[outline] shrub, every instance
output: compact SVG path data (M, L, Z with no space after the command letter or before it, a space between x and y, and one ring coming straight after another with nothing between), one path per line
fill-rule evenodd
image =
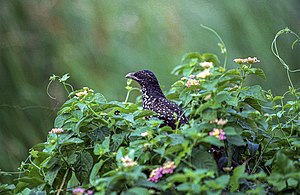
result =
M167 98L179 104L190 118L190 123L174 130L167 126L160 128L161 121L154 117L148 120L144 118L155 114L151 111L142 109L139 97L136 103L125 102L113 101L108 102L103 95L86 87L69 93L69 99L62 106L54 122L54 128L50 131L46 142L35 145L30 151L30 155L20 166L20 175L15 185L2 184L0 190L26 194L63 194L67 193L80 194L159 194L169 193L176 194L220 194L226 192L235 192L259 194L270 193L300 193L300 187L300 156L298 151L300 146L300 113L299 91L292 86L284 96L273 96L271 91L265 91L258 85L247 85L245 81L251 74L265 79L264 71L257 66L259 60L255 58L236 59L236 68L230 69L219 66L219 59L214 54L201 54L196 52L185 54L180 65L173 70L173 74L180 77L166 93ZM62 77L52 76L52 80L57 79L67 87L68 74ZM127 84L128 95L133 89L129 80Z

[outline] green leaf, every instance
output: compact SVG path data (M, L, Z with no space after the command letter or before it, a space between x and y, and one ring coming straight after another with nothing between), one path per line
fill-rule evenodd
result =
M234 107L238 106L239 100L237 97L234 97L230 96L226 101L227 104L231 106L235 106Z
M135 117L131 114L122 114L122 116L121 114L122 118L131 123L135 123L134 118Z
M224 143L222 142L217 138L213 136L207 136L205 137L200 139L200 141L205 143L209 143L213 145L221 147L224 146Z
M72 171L72 175L68 182L67 186L68 188L72 188L80 185L80 182L78 180L74 171Z
M1 193L5 194L3 192L12 190L16 188L14 184L0 184L0 193Z
M210 53L205 53L202 55L203 61L211 62L215 65L219 64L220 62L217 56L217 55Z
M263 101L265 102L266 100L264 95L262 91L263 91L261 87L262 86L256 85L252 86L250 86L244 87L242 91L240 92L240 96L242 99L243 100L247 98L255 99L258 100Z
M93 166L89 179L90 184L94 186L95 184L95 180L97 175L99 171L102 167L105 161L101 160Z
M214 180L206 180L205 183L207 185L213 189L217 190L221 190L225 188L227 185L230 177L228 176L230 175L222 175L222 176Z
M51 187L58 173L61 168L61 166L60 165L56 165L54 166L48 170L46 175L45 178L46 181Z
M259 68L251 68L250 70L252 71L248 71L251 73L249 74L254 74L260 77L265 80L266 80L266 76L263 70Z
M124 193L124 195L150 195L150 194L147 188L138 187L135 187L131 188Z
M107 126L103 126L101 127L96 129L92 131L87 132L87 136L93 140L94 141L101 140L99 141L104 141L105 137L109 136L110 134L110 130Z
M216 95L214 99L216 99L214 100L220 103L226 100L230 97L230 93L226 91L222 91L220 92Z
M184 139L183 135L177 134L169 134L168 137L172 139L171 140L170 146L181 144L186 140Z
M60 114L62 115L58 115L55 120L54 123L54 127L59 128L61 128L64 124L65 121L70 118L70 114Z
M92 101L93 101L101 105L104 104L108 103L107 102L106 98L100 93L95 93L97 94L94 94Z
M74 138L71 138L65 141L61 144L63 146L71 144L79 144L85 142L81 139L76 137L72 137Z
M200 60L203 59L202 55L200 53L196 52L189 52L191 53L187 53L182 57L181 62L183 63L190 60L195 58Z
M240 185L239 180L240 178L244 178L246 176L245 171L245 165L241 165L237 167L236 167L233 172L233 174L230 178L229 184L230 188L230 192L234 192L238 190Z
M93 159L90 153L85 151L83 152L78 154L77 161L74 166L75 170L76 176L81 183L86 183L88 181L89 175L93 165Z
M247 141L248 149L251 156L254 156L259 148L260 145L249 141L248 139Z
M113 101L103 104L100 106L99 107L100 110L105 110L111 108L119 108L117 107L121 108L125 108L125 105L123 103L116 101Z
M113 143L112 147L112 151L116 151L118 148L122 143L126 135L126 134L127 133L123 132L119 134L115 134L111 137L112 141L112 145Z
M78 108L79 108L82 113L87 110L88 110L88 108L86 104L82 103L80 103L80 102L76 104Z
M177 81L174 83L173 83L171 87L182 87L186 84L182 81L181 80Z
M226 127L225 126L224 131L227 136L230 135L238 135L238 134L233 127Z
M144 117L149 116L155 116L158 114L150 110L142 110L144 111L140 111L134 118L134 120L138 120L136 119Z
M68 80L70 77L68 72L67 74L63 75L59 80L58 78L59 82L64 82Z
M83 112L80 110L75 110L72 114L76 119L80 120L83 116Z
M232 144L238 146L245 146L246 144L243 139L240 135L227 135L229 136L225 136L227 137L227 141Z
M177 174L179 173L175 174L167 178L167 181L175 183L176 182L183 183L187 181L189 177L187 175L183 174Z
M207 152L207 149L203 147L198 147L200 148L193 148L192 154L191 157L191 163L197 168L201 169L205 169L212 170L217 173L218 171L218 169L216 161L211 153Z
M202 114L202 120L205 121L211 121L217 118L217 111L213 109L207 109L203 111Z
M100 157L111 150L109 149L110 143L110 138L108 137L106 137L104 141L103 140L102 144L97 143L94 148L94 153L95 155L99 155L99 157Z

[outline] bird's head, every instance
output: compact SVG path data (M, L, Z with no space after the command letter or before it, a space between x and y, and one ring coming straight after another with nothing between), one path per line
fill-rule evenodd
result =
M134 80L138 82L141 86L150 85L158 85L158 81L154 73L149 70L141 70L141 71L129 73L126 76L126 78L129 78Z

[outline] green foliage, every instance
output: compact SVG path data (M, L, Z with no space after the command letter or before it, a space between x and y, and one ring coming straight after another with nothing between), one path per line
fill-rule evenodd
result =
M255 67L254 62L238 64L236 68L228 70L218 65L220 60L213 54L188 53L172 73L182 78L175 82L167 93L167 97L181 106L190 120L189 124L173 130L169 126L161 127L162 121L158 120L153 112L142 109L139 101L135 103L124 102L113 101L108 102L103 95L86 87L69 93L69 99L62 106L54 122L54 127L49 134L46 142L35 145L30 151L29 157L20 165L20 174L14 186L5 184L0 186L1 191L10 191L17 194L29 194L33 193L48 194L70 193L79 186L84 188L86 195L90 189L96 194L161 194L165 193L182 194L217 194L232 192L252 194L300 192L299 154L300 140L299 91L291 88L288 99L284 96L273 96L270 91L265 91L258 85L248 86L244 84L249 75L265 76L262 70ZM157 183L149 181L153 176L153 171L162 167L166 168L168 163L172 164L171 172L163 173ZM69 76L60 77L53 76L51 81L56 78L66 87ZM133 89L128 81L128 95Z

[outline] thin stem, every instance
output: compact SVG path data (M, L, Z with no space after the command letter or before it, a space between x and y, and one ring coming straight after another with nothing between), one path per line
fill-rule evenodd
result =
M59 189L58 190L58 191L56 195L59 195L62 190L63 187L65 183L67 176L69 172L69 169L71 168L68 168L64 176L61 184Z
M129 96L131 92L131 91L136 90L141 90L138 88L131 88L131 89L127 91L127 93L124 103L127 103L129 98Z
M214 33L221 43L221 53L224 53L224 63L223 68L226 68L227 60L227 50L226 46L224 42L217 32L211 28L202 24L201 23L201 27L206 29L212 32L213 33Z
M271 46L271 50L274 55L278 58L280 62L284 67L287 71L287 76L290 84L293 90L294 90L294 86L290 77L290 73L300 72L300 69L295 70L291 70L289 66L280 56L277 45L277 38L283 34L286 33L290 33L296 37L297 38L295 42L293 43L292 47L293 49L294 44L298 42L299 44L300 37L294 32L287 28L280 30L276 35L272 42Z
M54 80L50 80L50 81L47 86L46 93L47 91L47 94L50 98L55 100L56 98L50 95L49 89L51 84L53 81Z
M269 144L270 144L274 137L274 135L267 143L264 148L259 157L256 163L251 172L252 175L255 171L262 158L262 156L267 148Z

